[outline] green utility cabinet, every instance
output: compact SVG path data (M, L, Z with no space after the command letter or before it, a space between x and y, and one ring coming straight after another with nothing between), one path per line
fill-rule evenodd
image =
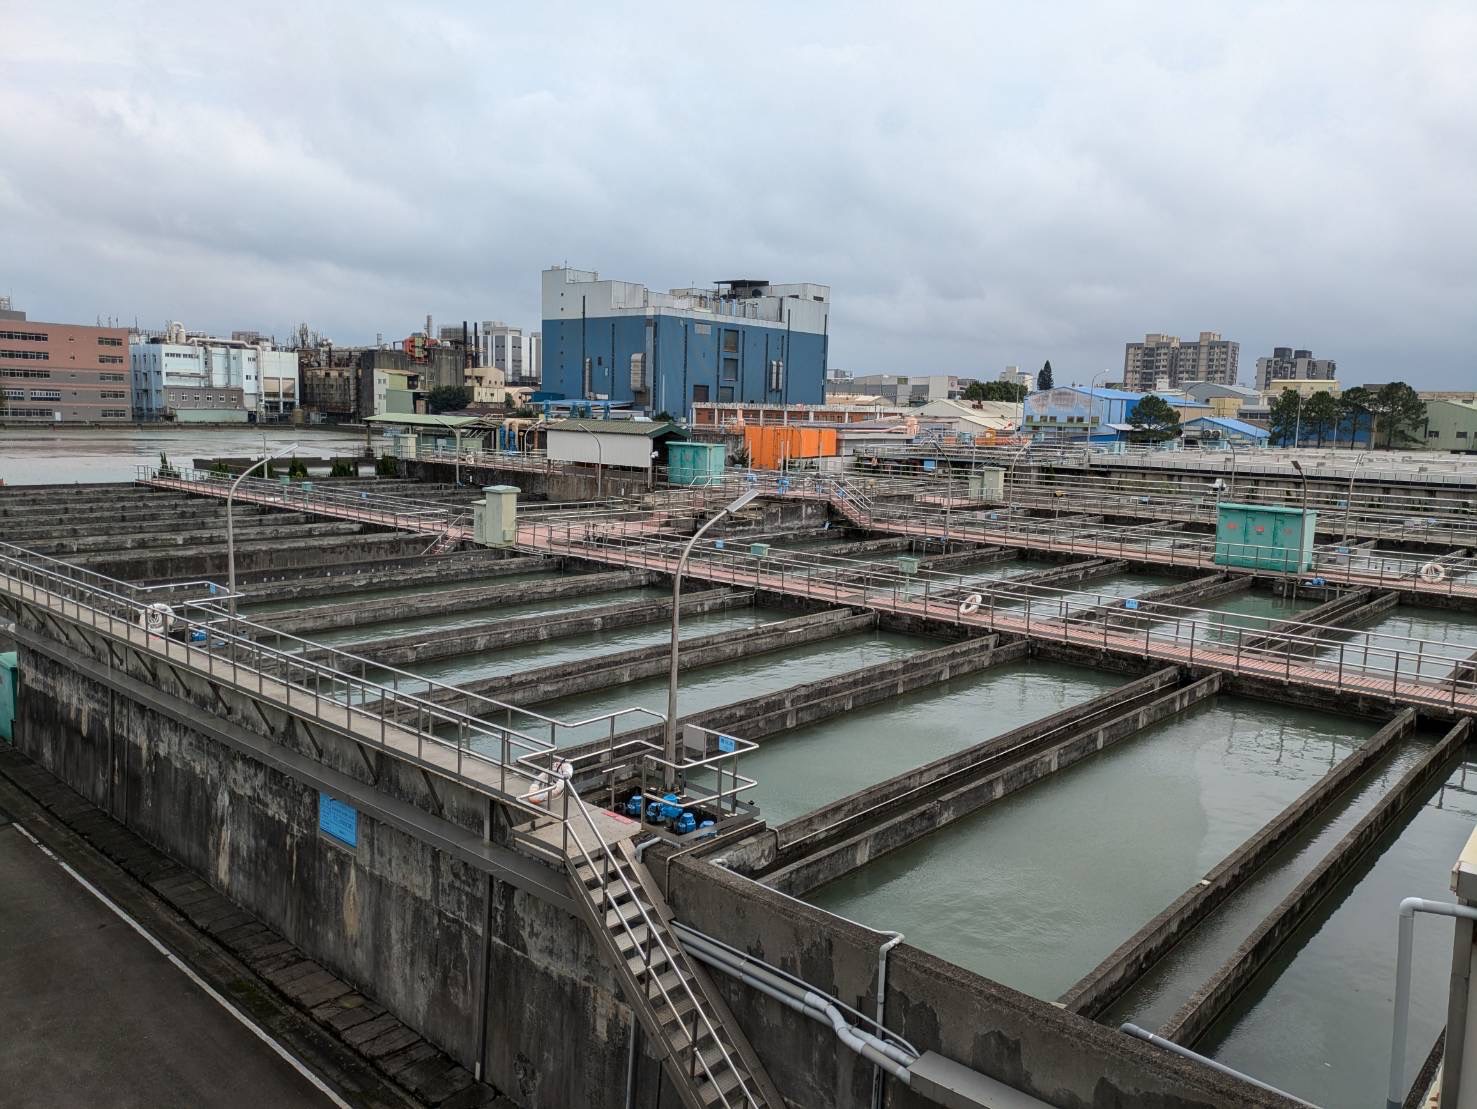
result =
M1214 562L1220 565L1288 572L1301 572L1312 567L1317 512L1288 507L1223 503L1218 506Z
M16 652L0 653L0 741L13 742L18 683L18 657Z
M671 485L692 486L703 486L721 483L726 463L726 446L720 443L694 442L672 442L667 445L668 478Z

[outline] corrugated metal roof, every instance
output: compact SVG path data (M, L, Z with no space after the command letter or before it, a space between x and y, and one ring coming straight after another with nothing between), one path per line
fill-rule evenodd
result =
M365 422L373 423L423 427L434 427L444 429L463 428L483 422L484 417L468 416L436 415L414 413L387 413L365 417Z
M568 419L551 422L545 425L547 430L556 431L584 431L603 434L637 435L652 438L668 433L680 435L684 434L681 429L671 422L654 422L627 420L615 421L588 419Z
M1226 430L1229 430L1256 438L1269 438L1270 433L1266 430L1255 425L1228 417L1208 416L1202 416L1190 420L1187 424L1210 424Z

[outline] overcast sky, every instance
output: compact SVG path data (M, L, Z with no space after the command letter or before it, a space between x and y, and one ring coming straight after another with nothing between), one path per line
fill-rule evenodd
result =
M0 288L38 320L184 321L191 329L287 331L301 320L343 344L404 337L432 313L439 323L498 318L536 328L540 269L560 262L664 289L742 275L833 286L831 364L859 371L995 373L1006 364L1054 363L1058 384L1121 368L1124 341L1150 331L1218 330L1240 342L1243 379L1272 345L1302 346L1338 360L1344 384L1403 377L1422 387L1477 386L1477 4L1451 3L1201 4L651 4L83 3L0 0Z

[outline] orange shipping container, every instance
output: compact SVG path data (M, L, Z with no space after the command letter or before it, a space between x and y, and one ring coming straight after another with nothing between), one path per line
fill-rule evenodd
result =
M835 456L839 450L837 433L834 428L805 425L772 425L759 427L751 425L744 428L745 444L751 467L762 469L780 469L786 460Z

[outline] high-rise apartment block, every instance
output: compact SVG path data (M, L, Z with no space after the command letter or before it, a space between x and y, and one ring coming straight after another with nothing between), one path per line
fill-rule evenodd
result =
M1146 392L1162 389L1176 389L1196 381L1230 385L1236 383L1239 355L1239 343L1223 339L1219 332L1203 331L1196 340L1184 341L1176 336L1154 333L1147 334L1142 342L1126 343L1123 384L1126 390Z
M24 312L11 308L7 300L0 324L0 420L41 423L116 423L130 420L127 329L26 321Z
M1274 389L1277 381L1333 381L1336 377L1336 362L1330 359L1316 359L1309 350L1280 347L1275 347L1271 356L1257 359L1257 387L1264 391Z

